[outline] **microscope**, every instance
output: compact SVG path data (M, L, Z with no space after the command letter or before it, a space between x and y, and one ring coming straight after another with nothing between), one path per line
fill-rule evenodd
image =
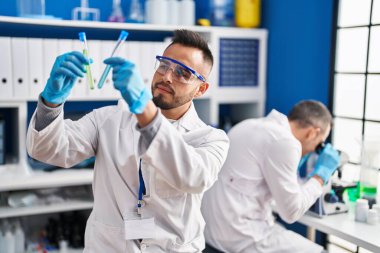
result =
M323 188L323 192L320 198L318 198L314 205L310 207L308 213L319 217L323 217L325 215L331 215L335 214L348 212L348 206L344 203L343 198L343 193L346 189L353 188L357 188L357 183L349 183L341 180L342 174L342 168L349 160L347 153L338 150L340 157L340 162L337 171L334 173L337 173L337 177L332 177L329 181ZM323 147L322 143L316 150L315 154L314 154L308 159L307 166L311 168L313 167L318 157L318 153L322 151Z

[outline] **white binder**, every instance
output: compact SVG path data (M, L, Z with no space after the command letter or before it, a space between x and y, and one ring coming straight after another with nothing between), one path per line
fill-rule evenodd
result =
M130 54L126 47L128 47L130 42L128 40L122 44L118 49L118 50L114 56L123 58L127 60L130 60ZM120 99L121 97L121 95L119 91L113 88L113 93L112 97L116 99ZM112 73L110 73L111 82L112 84L111 86L113 87L112 77ZM115 47L115 43L114 41L114 45Z
M94 98L100 98L105 95L102 91L98 89L98 83L102 73L104 64L102 63L103 59L101 56L101 45L102 41L98 40L90 40L92 41L88 41L89 53L89 57L94 61L91 65L92 74L94 81L94 89L92 90L89 89L89 97Z
M43 44L42 39L33 38L29 38L27 42L28 44L28 59L29 75L28 82L30 94L29 95L30 99L37 100L39 95L43 90L47 81L44 77L43 72Z
M127 50L127 46L128 47L130 42L128 40L122 44L119 48L117 52L117 55L115 55L123 58L129 60L130 54L129 56L129 51Z
M164 52L164 51L168 45L167 43L161 42L154 42L153 45L154 45L153 50L154 56L154 61L155 59L155 58L158 54L158 56L162 56Z
M152 59L152 63L151 61L152 67L152 75L151 80L153 80L153 75L154 77L155 72L154 68L156 63L156 56L162 56L164 52L164 51L168 45L167 43L161 42L153 42L152 49L152 54L153 52ZM151 83L150 82L149 87L151 87Z
M69 53L73 51L79 51L81 52L80 48L76 49L74 49L74 40L68 39L58 39L57 42L58 46L57 47L57 56L61 56L61 55ZM68 98L69 100L75 97L74 92L73 93L74 87Z
M73 40L67 39L59 39L58 42L58 55L56 56L72 52L73 50Z
M121 96L119 91L115 89L113 84L112 77L112 67L103 86L101 90L102 97L104 98L104 97L112 99L116 99L120 97ZM105 59L109 58L115 46L115 41L103 41L102 40L100 49L101 47L100 61L99 59L100 64L100 68L101 74L102 74L106 66L103 62ZM120 56L120 51L114 56L115 57Z
M136 64L141 73L141 56L140 51L141 43L143 42L129 41L131 42L126 42L126 53L128 56L128 60Z
M58 55L58 40L56 39L43 39L43 72L44 80L46 80L47 81L50 75L50 73L56 58Z
M28 75L28 55L27 38L11 38L12 46L11 44L12 57L13 79L13 98L20 98L27 99L29 94Z
M77 82L75 83L70 96L71 98L80 99L87 99L89 92L88 94L89 87L86 80L86 76L85 73L83 78L78 78ZM73 51L76 51L83 52L83 47L80 41L78 40L74 40L72 41Z
M0 64L1 62L0 69L0 99L6 98L7 99L11 98L13 95L13 89L12 91L13 84L12 65L11 44L11 38L9 37L0 37Z
M137 67L139 72L143 79L145 84L150 87L149 79L151 79L147 76L150 75L144 70L146 70L144 64L143 66L144 61L143 57L146 57L146 52L142 51L147 50L151 51L150 49L145 47L143 42L131 41L132 42L127 42L126 47L126 51L128 56L128 60L134 63Z
M154 68L155 58L154 51L155 53L154 46L155 46L154 42L143 42L142 44L141 42L140 59L140 72L143 78L144 82L147 87L151 86L152 79L154 72Z

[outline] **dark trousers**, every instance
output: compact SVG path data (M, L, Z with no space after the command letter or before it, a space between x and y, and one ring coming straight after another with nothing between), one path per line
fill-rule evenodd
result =
M203 253L225 253L223 252L218 250L207 244L206 245L206 246L204 250L203 249Z

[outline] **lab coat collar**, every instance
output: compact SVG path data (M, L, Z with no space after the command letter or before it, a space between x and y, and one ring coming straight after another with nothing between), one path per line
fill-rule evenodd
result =
M267 119L274 121L280 125L284 127L288 130L291 131L290 125L288 120L287 116L281 113L274 109L268 114Z
M179 126L183 128L188 131L192 130L193 129L202 125L205 125L205 123L199 118L194 106L193 102L192 102L187 112L177 121Z

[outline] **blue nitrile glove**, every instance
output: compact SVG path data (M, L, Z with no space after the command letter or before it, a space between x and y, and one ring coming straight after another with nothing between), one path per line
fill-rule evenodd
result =
M145 85L140 74L139 74L135 64L124 59L119 57L111 57L103 61L105 64L110 65L113 69L113 76L112 78L115 88L120 91L122 96L129 106L130 111L135 114L141 114L144 110L147 104L152 98L151 92Z
M51 71L50 76L44 89L41 95L45 101L55 104L60 104L64 103L68 96L69 96L70 92L78 77L83 77L83 74L86 73L84 66L89 64L89 60L80 52L73 51L69 53L64 54L57 57Z
M324 183L326 184L331 176L335 171L338 167L340 160L340 156L337 150L334 149L331 145L332 144L327 144L324 148L322 152L320 153L313 171L309 176L310 177L316 175L323 179Z

